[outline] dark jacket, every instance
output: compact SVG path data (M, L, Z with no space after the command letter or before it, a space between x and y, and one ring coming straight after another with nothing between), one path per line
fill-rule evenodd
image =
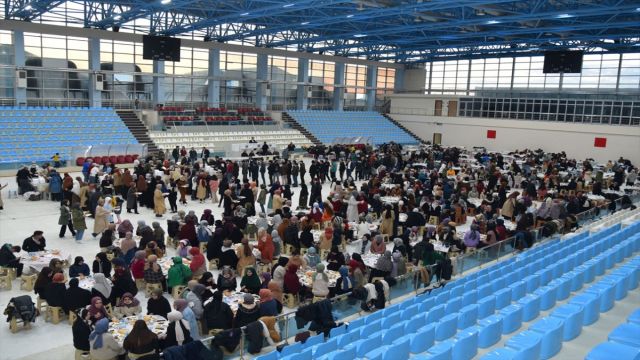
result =
M49 306L60 307L64 307L65 303L65 299L66 289L65 284L61 283L55 283L51 282L53 283L48 284L44 291L45 295L45 299L46 299Z
M256 354L260 352L262 348L264 341L263 328L260 322L256 321L248 324L245 330L246 338L248 342L247 347L248 352L252 354Z
M81 274L88 276L91 274L89 267L87 264L83 263L82 265L76 265L74 264L69 267L69 276L72 277L77 277Z
M46 241L44 237L43 236L40 240L40 245L35 242L32 238L33 237L28 237L23 241L22 248L25 252L33 252L44 251L46 246Z
M147 314L152 314L161 316L166 319L169 312L172 311L171 306L166 298L163 296L157 299L149 298L147 305Z
M257 321L261 316L260 311L260 307L257 303L253 309L249 309L245 307L241 304L239 306L235 316L234 321L233 328L240 328L247 325L252 322Z
M232 328L233 318L234 316L229 305L221 301L220 302L210 301L204 308L204 316L207 326L208 330L215 329L224 329L224 330Z
M84 351L90 351L90 347L89 336L92 331L91 326L78 316L72 327L73 341L74 348Z
M311 323L308 329L309 331L324 332L326 336L332 327L336 327L336 324L333 318L331 300L326 299L319 302L313 303L309 305L300 307L296 312L295 317L296 324L298 329L303 328L309 321Z
M71 287L66 290L64 300L64 305L63 307L66 314L70 311L75 310L86 307L91 303L91 299L92 295L90 291L79 287Z
M178 321L176 322L171 322L167 329L166 337L164 341L164 347L165 349L169 347L178 345L176 338L176 333L175 328L176 324L180 324L184 337L183 345L192 342L193 340L190 334L189 328L183 325L182 321Z
M296 248L300 248L300 243L298 235L298 228L296 224L291 224L285 229L284 234L284 238L283 240L285 244L289 244L295 247Z
M277 300L273 299L270 300L263 303L260 303L260 316L277 316L279 313L278 308L278 304Z

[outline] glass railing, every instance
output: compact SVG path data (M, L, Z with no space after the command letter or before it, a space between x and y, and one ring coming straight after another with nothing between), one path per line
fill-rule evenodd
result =
M515 245L515 236L504 240L470 253L451 258L454 265L454 276L458 277L463 276L465 272L476 270L514 254L518 251ZM420 268L412 267L407 273L396 278L396 284L390 287L390 297L387 304L399 302L410 296L414 296L420 293L424 287L420 277ZM352 298L350 293L331 298L333 313L337 323L348 320L357 315L357 317L368 314L360 308L361 301ZM295 319L295 311L291 311L276 317L282 339L289 344L295 335L308 329L309 323L302 328L298 328ZM582 227L611 214L608 209L609 202L576 215L577 223ZM542 237L539 228L532 230L536 244L541 244L558 239L562 232L546 237ZM246 351L246 342L243 335L240 345L232 357L248 358L253 357ZM640 194L635 194L630 198L636 204L640 202ZM267 354L272 349L265 349L255 356ZM616 208L620 209L620 200L616 200ZM208 338L204 341L212 339Z

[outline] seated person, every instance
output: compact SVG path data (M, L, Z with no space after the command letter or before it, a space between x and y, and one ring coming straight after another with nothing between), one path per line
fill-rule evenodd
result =
M73 278L80 276L87 277L85 276L90 276L91 274L89 267L84 261L83 257L79 256L77 256L74 260L74 264L69 267L69 275L72 279Z
M139 301L130 293L125 293L120 300L114 309L114 315L117 319L121 319L125 317L132 316L139 314L142 312Z

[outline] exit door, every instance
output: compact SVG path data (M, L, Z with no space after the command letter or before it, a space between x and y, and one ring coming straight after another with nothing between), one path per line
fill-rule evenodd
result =
M440 133L433 133L433 139L432 144L435 145L441 145L442 138L442 134Z

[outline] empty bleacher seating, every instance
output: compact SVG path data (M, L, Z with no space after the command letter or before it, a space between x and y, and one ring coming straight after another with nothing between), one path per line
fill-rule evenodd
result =
M409 357L419 359L473 359L480 349L492 348L505 336L505 346L485 354L482 359L547 359L556 355L562 347L562 343L573 339L579 335L583 327L596 323L599 313L607 311L626 296L627 292L637 288L640 272L640 256L633 257L640 249L640 221L621 229L620 223L591 234L587 232L574 235L562 241L555 239L512 258L451 282L445 286L351 322L345 326L332 330L326 342L311 345L301 344L286 352L290 358L293 354L316 359L358 358L375 359L405 359ZM606 348L593 350L606 356L611 343L616 344L609 354L621 354L622 357L593 357L594 360L607 359L637 358L638 350L632 350L638 339L635 324L640 314L634 314L629 317L629 324L611 334ZM481 290L482 284L491 285L492 291ZM550 311L548 316L540 317L541 310ZM284 359L285 350L274 355ZM552 271L553 277L546 276L546 271ZM523 322L532 324L524 329Z
M76 108L24 107L0 107L0 163L22 163L34 161L51 161L51 157L54 153L59 152L62 160L70 160L72 148L76 147L102 145L116 145L139 144L113 109L105 108Z
M393 141L402 144L415 144L418 142L413 137L380 114L376 112L322 111L311 111L303 110L301 111L287 111L288 114L318 139L321 143L329 144L338 138L353 138L358 137L371 138L372 142L377 145Z

